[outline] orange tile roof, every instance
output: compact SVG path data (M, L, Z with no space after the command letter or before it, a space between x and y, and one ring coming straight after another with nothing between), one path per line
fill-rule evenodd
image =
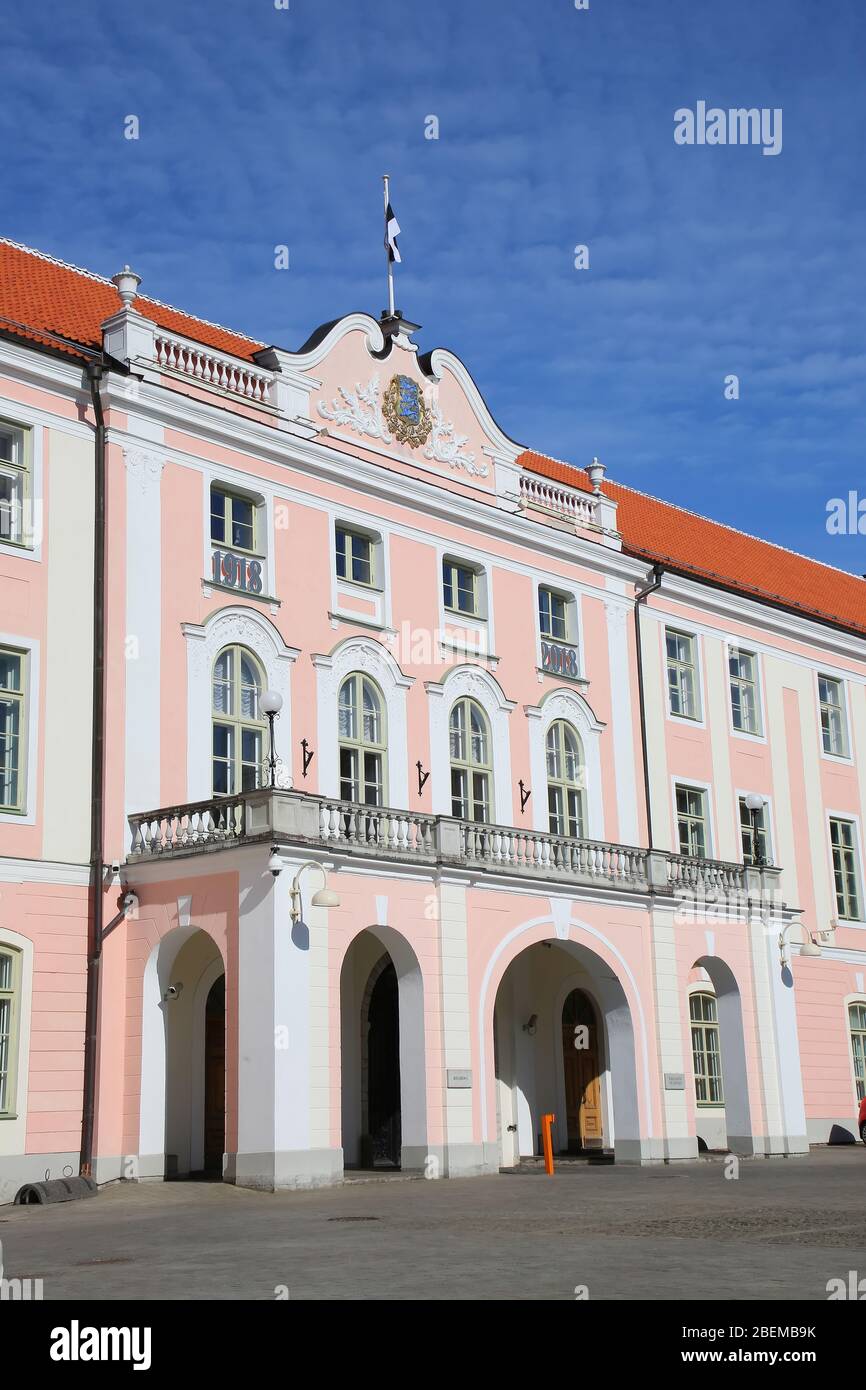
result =
M606 479L601 490L618 504L617 521L626 554L657 563L700 580L706 580L751 597L798 611L806 616L866 634L866 580L742 532ZM528 470L590 493L592 487L585 470L533 451L525 451L516 461Z
M0 238L0 330L75 354L75 344L94 350L102 348L101 324L119 310L122 301L111 281L7 240ZM162 328L194 340L212 348L249 360L265 345L212 323L192 317L143 295L134 300L136 310ZM52 335L67 341L66 349Z
M723 586L866 634L866 581L615 483L605 481L603 491L618 503L618 522L626 552ZM18 337L75 356L79 347L96 351L102 347L101 324L121 307L118 293L109 280L0 237L0 334ZM248 361L264 344L141 295L135 300L135 308L162 328ZM517 460L526 469L588 492L592 489L585 471L533 451L525 451Z

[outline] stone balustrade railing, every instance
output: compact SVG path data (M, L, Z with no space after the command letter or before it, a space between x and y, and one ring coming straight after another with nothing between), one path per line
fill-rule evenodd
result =
M187 377L204 385L216 387L258 404L269 404L273 377L271 373L239 359L177 336L159 331L154 336L154 359L158 367Z
M650 891L696 901L744 900L776 889L778 869L754 870L741 865L609 843L381 807L373 807L305 793L262 790L159 810L129 817L131 836L128 863L142 862L169 855L188 854L259 842L326 848L333 853L382 860L409 861L428 866L445 864L470 871L642 892Z
M520 497L522 505L537 508L571 521L578 525L590 524L597 521L595 502L593 495L551 481L539 475L525 472L520 475Z

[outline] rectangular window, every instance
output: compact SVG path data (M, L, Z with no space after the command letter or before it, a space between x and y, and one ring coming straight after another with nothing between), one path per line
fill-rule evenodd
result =
M820 674L818 678L822 743L824 753L842 757L848 757L848 737L843 686L841 681Z
M719 1031L715 996L704 993L695 993L690 996L690 1010L693 1064L697 1104L702 1105L722 1105L724 1101L721 1066Z
M706 794L703 790L686 786L676 785L676 802L678 829L679 854L695 858L707 858L707 841Z
M19 428L0 422L0 541L15 544L30 544L27 524L29 479L28 474L28 455L29 433Z
M866 1004L860 1003L855 1003L849 1006L849 1021L857 1097L858 1101L862 1101L866 1096Z
M24 811L24 787L23 764L25 713L25 654L0 647L0 810L18 812Z
M252 500L215 487L211 487L211 542L236 549L254 552L256 548L256 507Z
M696 642L693 636L666 628L667 674L670 712L683 718L696 719L700 717L696 655Z
M469 567L445 558L443 562L443 583L444 603L445 609L468 616L478 616L478 577L475 571Z
M15 1078L16 1068L18 1019L20 1004L20 952L0 947L0 1117L15 1114Z
M336 570L338 578L372 587L374 580L373 557L373 542L371 538L338 526L336 530Z
M746 797L739 797L738 801L743 853L743 861L745 865L765 864L769 863L769 845L765 804L754 814L754 834L753 830L753 817L746 803Z
M733 728L749 734L760 735L761 731L757 658L755 654L738 648L731 648L729 654L730 691L731 699Z
M849 920L861 920L859 879L854 822L839 818L830 818L830 830L837 908L840 919Z
M561 595L545 587L540 587L538 592L540 632L542 637L561 642L568 641L567 600Z

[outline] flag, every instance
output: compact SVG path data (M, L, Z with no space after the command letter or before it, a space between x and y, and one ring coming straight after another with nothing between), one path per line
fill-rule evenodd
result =
M396 239L401 230L389 201L385 211L386 232L385 239L385 246L387 250L389 263L401 263L401 257Z

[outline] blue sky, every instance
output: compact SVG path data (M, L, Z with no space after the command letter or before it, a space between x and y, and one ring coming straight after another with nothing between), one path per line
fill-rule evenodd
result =
M3 151L2 234L110 276L126 260L143 276L143 292L282 346L298 348L316 324L358 308L378 314L385 302L381 173L392 175L392 200L402 228L397 304L422 326L421 347L447 346L466 361L500 424L519 441L581 465L597 453L612 477L852 571L866 572L866 537L829 537L825 503L853 489L865 496L866 385L864 168L866 21L863 0L591 0L588 12L568 0L375 0L291 0L287 12L264 0L110 6L80 0L75 4L8 8L0 57L0 139ZM783 108L783 151L767 158L757 146L676 146L673 113L700 100L716 107ZM290 270L273 269L277 244L290 246ZM124 140L124 117L139 117L140 140ZM723 398L728 374L740 377L740 400ZM573 268L577 244L589 246L590 269ZM428 115L439 117L439 140L423 137Z

